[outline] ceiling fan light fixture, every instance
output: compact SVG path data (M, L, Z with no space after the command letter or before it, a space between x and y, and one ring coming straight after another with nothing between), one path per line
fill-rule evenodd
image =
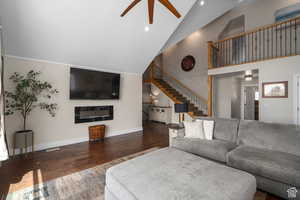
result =
M158 0L161 4L167 8L170 12L178 18L182 17L181 16L181 15L173 5L168 1L170 0ZM154 8L155 0L148 0L148 10L149 20L149 24L153 24L154 12ZM135 6L140 2L142 1L140 0L134 0L124 11L121 15L121 17L123 17Z
M200 2L200 6L204 6L205 5L205 1L204 0L200 0L199 4Z

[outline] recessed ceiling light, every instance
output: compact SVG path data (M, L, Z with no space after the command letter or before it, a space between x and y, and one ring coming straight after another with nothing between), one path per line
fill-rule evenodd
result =
M145 26L144 31L147 32L150 30L149 26Z
M205 2L204 0L201 0L200 3L201 6L204 6Z

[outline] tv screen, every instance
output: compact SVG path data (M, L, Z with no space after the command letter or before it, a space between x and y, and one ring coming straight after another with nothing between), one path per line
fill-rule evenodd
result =
M76 68L71 68L70 73L70 99L84 99L89 100L97 99L101 100L108 99L119 99L120 78L120 74L88 70Z

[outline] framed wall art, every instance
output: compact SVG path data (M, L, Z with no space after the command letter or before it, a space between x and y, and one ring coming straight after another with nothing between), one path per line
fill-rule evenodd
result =
M283 81L281 82L267 82L262 84L262 97L265 98L288 98L288 81Z

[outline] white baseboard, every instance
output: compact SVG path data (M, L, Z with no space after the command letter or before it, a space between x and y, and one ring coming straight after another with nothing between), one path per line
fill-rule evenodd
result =
M127 134L135 132L143 131L143 127L136 127L138 128L129 129L125 130L115 131L109 134L107 137L111 137L120 135Z
M79 138L64 140L48 143L44 143L35 145L34 148L35 151L39 151L63 146L68 145L84 142L88 141L90 139L87 137L82 137L84 138ZM136 128L130 129L117 131L111 132L107 137L107 138L120 135L132 133L140 131L143 131L143 127L138 127ZM15 153L16 155L20 154L20 150L18 149L16 149ZM13 149L10 149L10 155L13 155ZM28 148L28 151L31 151L31 148Z

